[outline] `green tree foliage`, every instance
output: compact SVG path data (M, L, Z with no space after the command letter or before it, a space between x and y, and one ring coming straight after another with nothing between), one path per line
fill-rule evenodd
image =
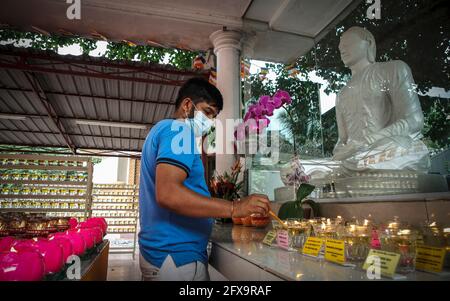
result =
M104 56L109 59L114 60L127 60L125 61L138 60L144 62L159 63L163 63L165 58L168 57L168 64L180 69L191 69L192 62L198 52L175 49L169 49L153 47L148 45L138 45L134 46L124 42L108 42L107 48ZM47 36L42 34L31 32L23 32L10 29L0 30L0 41L5 44L10 44L17 45L21 42L25 45L34 49L57 52L59 47L78 45L82 48L83 55L88 55L91 51L97 49L96 40L74 36L63 36L55 35Z
M330 84L326 92L337 92L347 80L350 72L341 61L338 47L341 33L353 26L359 26L367 28L375 37L377 48L377 61L404 60L411 68L420 92L425 92L435 85L450 91L450 66L449 61L450 33L450 10L447 0L401 0L399 1L382 1L381 19L368 19L366 15L369 5L364 1L347 17L343 20L322 39L316 46L314 50L298 59L297 64L302 70L309 71L317 70L318 75L327 80Z
M329 83L325 93L337 93L351 77L351 71L342 64L338 47L341 34L352 26L363 26L373 33L377 43L377 61L403 60L411 67L418 91L425 118L425 126L423 133L427 144L432 150L449 147L450 103L448 99L433 98L425 95L431 87L440 87L450 91L450 35L450 9L446 0L401 0L399 1L382 1L382 12L381 19L369 20L366 15L369 5L364 1L347 17L334 28L308 53L297 60L295 65L304 77L312 71ZM277 75L276 80L259 80L258 76L249 76L252 99L256 99L261 95L272 94L278 89L283 89L289 92L294 100L291 110L292 118L286 113L281 116L281 121L291 137L295 137L296 149L302 154L321 155L322 135L324 156L330 156L337 140L337 127L335 119L335 111L329 111L320 118L318 108L317 85L312 83L303 82L288 76L282 65L270 64L266 66Z

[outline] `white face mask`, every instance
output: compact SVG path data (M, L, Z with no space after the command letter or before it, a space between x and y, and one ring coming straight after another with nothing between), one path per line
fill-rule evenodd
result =
M194 106L195 110L194 117L193 119L189 118L187 118L193 130L196 137L200 137L208 133L214 123L214 121L209 118L201 111L197 109L195 105Z

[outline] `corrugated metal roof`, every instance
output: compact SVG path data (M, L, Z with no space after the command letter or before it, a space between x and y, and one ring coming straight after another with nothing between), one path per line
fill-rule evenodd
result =
M174 111L174 103L181 84L187 79L197 76L208 77L209 72L181 71L171 66L133 62L115 62L100 58L57 55L53 53L7 47L0 47L0 114L8 114L8 119L0 118L0 144L35 146L64 147L71 146L74 150L85 149L140 152L145 138L151 126L160 120L171 116ZM147 129L78 124L77 120L117 122L136 125L147 125Z

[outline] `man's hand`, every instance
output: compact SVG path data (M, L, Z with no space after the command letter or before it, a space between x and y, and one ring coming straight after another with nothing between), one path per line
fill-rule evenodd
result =
M241 201L233 203L235 207L234 209L234 213L232 217L243 218L241 217L246 217L252 214L257 214L261 216L267 216L270 210L270 202L267 196L262 194L252 194L248 196L241 199Z

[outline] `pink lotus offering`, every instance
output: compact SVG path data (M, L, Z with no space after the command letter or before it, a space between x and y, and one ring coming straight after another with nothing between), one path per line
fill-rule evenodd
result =
M256 103L252 104L249 106L241 124L238 125L234 133L236 140L245 140L248 134L261 134L263 130L269 126L270 122L269 116L274 116L274 111L280 108L292 103L292 99L288 92L282 90L278 90L273 96L265 95L261 96Z
M71 217L69 220L69 228L72 229L76 228L78 225L78 220L75 218Z
M98 225L98 223L91 221L88 221L80 223L78 227L81 229L90 230L94 238L94 244L96 244L100 243L103 239L103 233L102 229Z
M63 255L63 262L66 263L68 257L69 257L74 254L73 247L70 239L65 235L61 235L55 236L54 234L50 234L48 238L49 241L55 241L59 244L62 249Z
M98 227L94 227L90 229L92 230L94 236L94 240L95 244L98 244L102 242L103 238L103 231Z
M59 272L62 268L64 264L63 255L63 250L59 243L53 240L49 240L45 238L40 238L35 241L35 246L37 247L44 259L45 269L46 274L55 273Z
M13 244L12 248L20 252L38 252L41 256L43 260L45 269L44 270L45 274L49 274L56 273L62 269L63 265L63 253L62 249L58 243L54 241L49 241L44 238L36 238L28 240L17 241Z
M12 250L7 252L0 252L0 281L38 281L42 279L45 272L43 259L40 254L36 251L18 251L12 248Z

